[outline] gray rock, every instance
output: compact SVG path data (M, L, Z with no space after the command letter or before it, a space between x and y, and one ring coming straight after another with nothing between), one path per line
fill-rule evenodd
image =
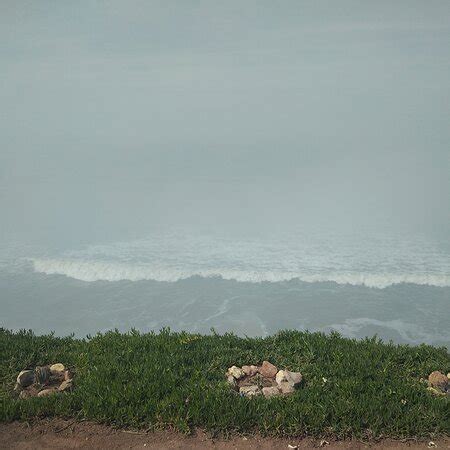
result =
M271 386L269 387L264 387L262 390L263 395L267 398L276 397L274 396L279 396L281 393L278 387L276 386Z
M48 366L40 366L36 367L34 372L35 374L35 382L39 384L46 384L47 382L50 378L51 374L50 370Z
M252 397L258 395L259 395L262 393L260 389L257 385L253 385L249 386L242 386L239 390L240 394L241 394L247 397Z
M22 387L27 387L34 383L35 379L35 375L33 371L34 370L24 370L19 373L19 374L16 381Z
M263 361L263 362L262 366L258 368L259 373L264 377L269 378L273 378L277 375L278 370L276 366L267 361Z
M294 386L296 386L300 384L302 380L302 374L299 372L289 372L289 377L290 375L291 380L294 384Z

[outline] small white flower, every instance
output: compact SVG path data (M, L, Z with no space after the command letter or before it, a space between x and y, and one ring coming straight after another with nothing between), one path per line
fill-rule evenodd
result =
M328 379L327 381L327 378L323 377L323 379L322 377L323 383L327 383Z

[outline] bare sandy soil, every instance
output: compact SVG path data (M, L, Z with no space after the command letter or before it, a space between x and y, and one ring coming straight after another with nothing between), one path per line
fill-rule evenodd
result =
M376 443L370 443L358 441L332 441L328 443L323 441L310 439L280 439L255 436L235 436L230 439L217 439L200 431L191 437L179 433L167 431L146 433L127 430L119 430L106 426L92 423L67 421L59 419L37 421L31 424L23 423L0 424L0 449L112 449L135 449L139 448L158 449L268 449L288 449L297 446L301 448L354 449L372 448L379 449L383 448L394 449L402 448L415 449L437 448L450 449L450 438L435 440L434 445L428 441L400 441L386 440Z

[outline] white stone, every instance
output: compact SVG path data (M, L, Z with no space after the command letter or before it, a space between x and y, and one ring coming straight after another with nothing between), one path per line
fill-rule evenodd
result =
M252 385L250 386L242 386L239 390L240 393L247 397L252 397L258 395L259 395L262 393L260 389L257 385Z
M64 365L60 363L57 363L50 366L50 372L53 374L60 374L64 372L65 371L65 367Z
M227 375L227 382L232 389L234 390L238 390L237 382L235 378L231 375Z
M278 371L275 378L278 385L282 383L287 383L291 385L294 387L299 384L300 384L302 380L302 376L301 373L297 372L292 372L285 370L282 370Z
M287 378L287 376L284 370L279 370L281 371L278 371L275 378L277 383L278 384L279 384L284 381L288 381Z
M236 366L233 366L228 369L227 374L231 375L237 380L241 378L245 375L242 369Z
M293 384L289 382L285 381L282 381L282 382L278 384L278 387L283 394L290 394L294 392L295 392L295 388Z

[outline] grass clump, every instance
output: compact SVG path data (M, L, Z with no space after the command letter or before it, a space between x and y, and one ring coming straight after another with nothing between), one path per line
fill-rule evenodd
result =
M357 341L332 334L286 331L264 338L241 338L232 334L204 336L163 330L159 333L142 334L134 330L128 333L110 332L83 339L59 338L52 335L36 336L30 331L13 332L0 328L0 421L29 420L38 417L58 416L93 420L118 426L149 428L172 427L185 432L197 427L220 433L259 431L264 434L291 436L380 437L425 437L450 434L450 403L448 397L433 397L419 380L434 370L450 371L450 356L446 349L423 345L414 347L383 342L375 338ZM230 391L223 374L230 365L259 364L266 359L281 368L302 372L304 379L302 387L289 397L267 399L260 397L249 399L240 397ZM15 378L21 369L58 361L75 368L76 389L71 393L52 397L18 400L12 394Z

